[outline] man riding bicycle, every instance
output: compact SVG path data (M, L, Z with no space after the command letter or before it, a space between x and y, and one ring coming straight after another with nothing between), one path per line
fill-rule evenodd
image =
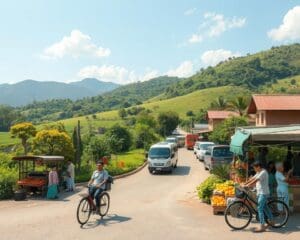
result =
M102 161L98 161L97 164L97 170L94 171L89 182L88 183L89 193L92 198L96 200L96 209L97 213L99 211L100 203L100 196L103 191L105 191L107 181L109 176L108 172L104 169L103 168L103 163Z

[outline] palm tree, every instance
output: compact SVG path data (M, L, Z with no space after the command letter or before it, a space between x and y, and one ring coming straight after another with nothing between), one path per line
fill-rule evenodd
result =
M211 103L211 108L214 109L220 110L224 110L228 107L228 103L226 99L222 96L219 96L216 100Z
M239 113L240 116L243 116L248 106L248 101L242 96L240 96L238 97L234 100L229 103L229 108Z

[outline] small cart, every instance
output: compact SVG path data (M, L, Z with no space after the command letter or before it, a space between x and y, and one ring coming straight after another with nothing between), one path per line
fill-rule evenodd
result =
M48 173L47 167L51 166L55 166L60 170L64 161L64 156L18 156L13 158L13 160L18 161L19 165L19 179L16 184L20 187L15 193L15 200L21 200L26 198L26 193L40 193L43 197L47 194L48 177L49 171Z

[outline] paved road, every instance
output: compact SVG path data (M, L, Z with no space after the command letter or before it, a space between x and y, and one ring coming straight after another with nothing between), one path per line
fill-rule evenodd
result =
M197 184L204 180L208 174L203 168L202 164L195 159L192 152L180 148L179 157L179 165L172 175L150 175L146 168L135 175L115 182L111 195L112 200L109 215L102 220L95 216L91 218L89 224L81 228L77 222L75 216L76 208L80 197L78 193L73 195L65 195L64 199L56 201L32 200L24 202L4 201L0 202L0 240L27 240L53 239L58 240L75 239L135 240L148 240L158 239L171 240L182 239L186 240L193 239L220 239L229 240L241 238L246 239L286 239L300 239L300 215L292 217L288 227L276 232L268 232L261 234L255 234L251 231L255 225L251 225L245 231L233 232L225 224L223 216L213 216L210 206L200 203L196 196L195 188ZM83 193L86 189L78 189Z

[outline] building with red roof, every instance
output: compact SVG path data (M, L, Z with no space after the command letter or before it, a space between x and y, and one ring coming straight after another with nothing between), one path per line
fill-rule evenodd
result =
M212 110L208 110L207 113L206 118L208 122L208 129L211 131L213 131L215 127L226 119L234 116L238 116L240 115L236 112L230 111L224 111Z
M281 125L300 124L300 95L253 95L249 106L247 110L247 114L255 114L256 118L256 126L264 126Z

